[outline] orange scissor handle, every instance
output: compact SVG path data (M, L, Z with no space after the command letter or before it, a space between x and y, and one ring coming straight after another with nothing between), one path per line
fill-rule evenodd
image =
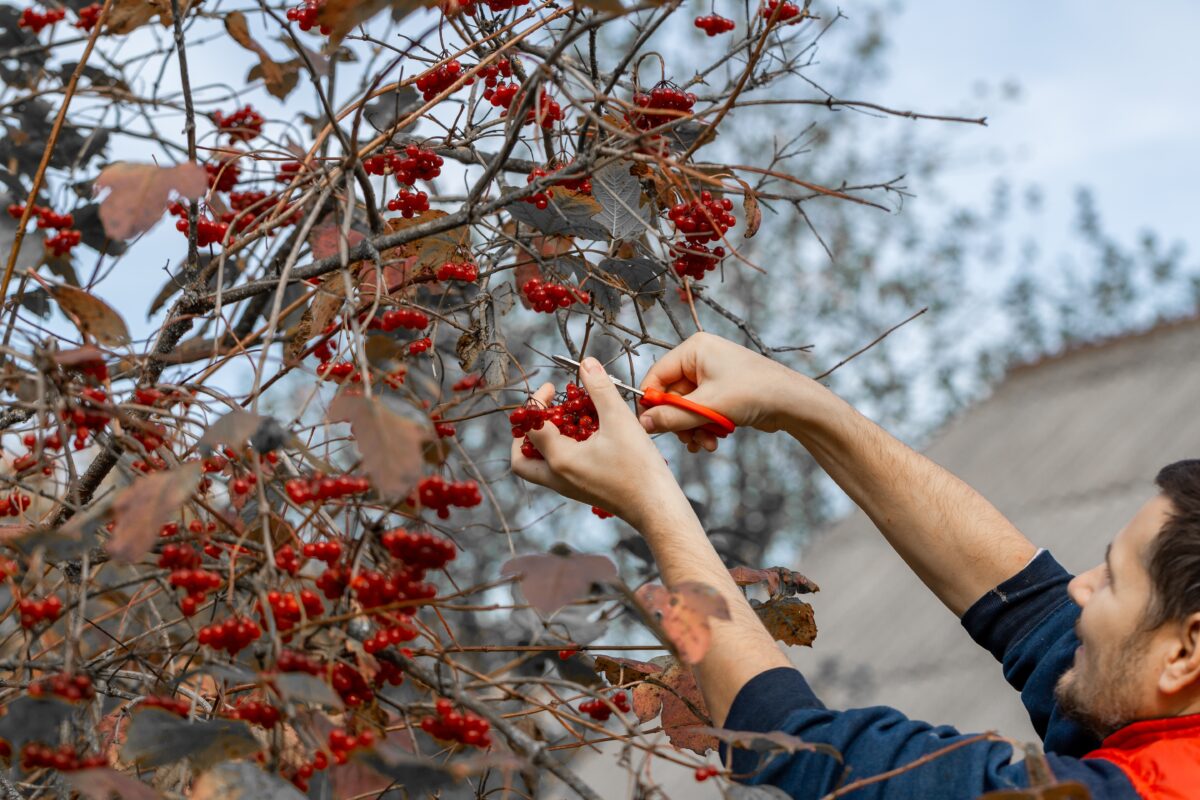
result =
M644 406L651 407L663 405L670 405L696 414L710 420L702 428L720 438L724 438L736 429L736 424L723 415L707 407L692 401L678 394L664 392L650 388L645 390L640 402Z

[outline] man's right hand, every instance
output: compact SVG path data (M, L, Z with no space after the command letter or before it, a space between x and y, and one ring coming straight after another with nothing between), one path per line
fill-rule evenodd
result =
M664 355L645 375L641 388L677 393L723 414L739 426L770 432L778 431L785 426L787 413L781 401L786 395L795 408L798 392L826 393L825 389L813 381L763 356L712 334L697 333ZM707 420L692 413L668 405L643 410L640 419L648 433L673 432L693 451L700 449L715 450L718 440L714 435L700 428Z

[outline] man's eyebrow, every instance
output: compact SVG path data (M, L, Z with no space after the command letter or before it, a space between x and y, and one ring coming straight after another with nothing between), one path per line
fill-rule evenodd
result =
M1108 574L1110 584L1115 585L1111 561L1111 555L1112 545L1110 542L1106 549L1105 556L1104 558Z

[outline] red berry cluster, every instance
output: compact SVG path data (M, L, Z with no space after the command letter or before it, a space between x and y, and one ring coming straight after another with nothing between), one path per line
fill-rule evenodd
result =
M301 566L301 562L294 548L290 545L286 545L275 550L275 565L277 569L290 575L296 575Z
M244 476L240 476L233 479L229 482L229 490L233 495L240 496L248 494L256 484L257 478L254 473L248 473Z
M324 674L324 668L319 662L302 653L284 648L278 655L276 665L280 672L304 672L316 676Z
M478 278L478 268L475 264L468 262L447 262L438 267L436 274L436 278L440 281L449 281L454 280L466 282L475 282Z
M65 18L66 13L64 9L49 9L45 12L38 12L31 8L25 8L18 19L18 27L31 29L37 35L44 27L52 25Z
M23 628L32 629L44 620L52 622L58 619L62 612L63 604L60 598L54 594L42 600L36 600L29 598L23 598L18 605L18 609L20 616L20 623Z
M690 114L697 96L668 85L661 85L654 88L648 93L634 93L633 104L639 109L628 116L631 123L641 130L648 130L679 119L683 115Z
M64 673L59 673L29 684L27 691L31 697L40 698L50 695L57 696L72 702L83 700L89 700L95 697L95 691L89 676L83 673L71 675Z
M304 615L311 618L320 617L324 612L324 606L319 596L308 588L300 592L299 600L295 595L274 590L268 592L267 597L277 629L282 633L287 633L299 623ZM262 620L261 627L267 628L266 614L259 603L258 608Z
M538 100L535 107L526 112L524 124L531 124L536 123L546 130L552 129L555 122L561 121L565 118L561 107L554 98L549 95L544 88L539 90ZM507 116L507 108L500 113L502 117Z
M612 707L600 699L594 699L580 704L579 709L582 713L588 714L593 719L600 722L606 722L612 715ZM618 691L610 697L612 703L621 713L628 713L630 709L626 692Z
M317 19L324 5L324 0L305 0L302 4L288 10L286 16L289 21L297 22L301 30L307 32L318 24ZM332 28L322 24L319 29L322 35L328 35L332 32Z
M684 235L689 243L705 243L719 240L727 229L737 222L731 212L733 205L729 198L715 200L710 191L702 191L699 200L688 203L678 203L669 210L668 215L680 233Z
M220 132L228 134L231 141L248 141L255 138L261 134L264 120L260 113L253 109L251 105L247 105L227 115L218 110L213 113L213 120Z
M74 26L85 31L91 31L99 20L103 6L101 3L93 3L78 10L78 19L74 24Z
M558 658L563 661L566 661L570 659L580 652L580 650L576 648L571 648L567 649L558 650Z
M53 229L58 231L44 240L44 247L56 257L61 257L69 253L71 249L81 242L81 232L77 230L70 230L74 223L73 215L69 213L59 214L47 207L35 205L33 209L38 229ZM18 220L22 217L25 211L25 204L13 204L7 207L8 214Z
M791 2L784 1L781 5L780 0L768 0L767 4L759 10L760 16L765 19L770 19L775 13L777 8L781 8L775 21L778 23L787 23L792 21L801 16L801 9Z
M458 742L464 745L485 749L491 746L490 725L486 720L469 711L459 712L455 710L450 700L440 697L435 703L436 717L427 715L420 722L421 729L438 740Z
M598 428L598 416L594 405L587 391L573 383L568 383L563 394L556 398L557 402L544 409L531 406L518 409L510 414L510 421L513 425L512 432L514 438L525 436L520 452L527 458L538 459L543 458L526 434L531 430L539 430L546 421L552 422L560 433L581 442L587 440Z
M453 542L430 533L415 533L402 529L392 529L381 535L381 543L391 556L404 562L411 567L427 570L440 569L456 558L456 549Z
M340 361L338 362L320 362L316 369L316 375L323 380L340 383L348 379L353 383L362 383L362 376L353 361Z
M408 349L409 355L417 355L432 348L432 340L428 337L423 337L410 343Z
M186 592L186 596L180 601L181 612L186 616L192 616L209 593L220 587L222 583L222 577L217 573L201 569L178 569L171 572L169 580L172 586L182 589Z
M63 744L56 748L37 742L29 742L23 748L21 754L21 768L26 771L41 768L49 768L64 772L107 767L109 763L106 757L101 754L80 758L72 745Z
M671 264L678 275L691 277L696 280L702 279L706 273L715 269L721 259L725 258L725 249L720 246L710 249L707 245L685 241L672 245L672 253L676 256Z
M521 7L528 4L530 0L485 0L486 4L491 11L495 13L500 13L514 8Z
M208 183L210 187L219 192L229 192L236 186L240 178L240 168L235 159L230 158L204 164L208 177Z
M511 104L519 89L519 85L514 81L500 81L494 86L489 85L483 93L483 97L487 100L495 107L507 109Z
M546 209L549 205L552 194L552 188L548 187L523 198L524 202L535 205L537 209ZM531 183L540 178L548 176L551 173L544 168L538 167L531 171L527 177L527 184Z
M387 210L395 212L401 212L402 218L412 218L417 214L429 210L428 194L422 191L413 192L407 189L399 190L396 197L387 201Z
M345 474L334 477L317 474L309 478L292 478L285 483L285 490L292 501L298 504L313 501L323 502L327 500L367 493L370 489L370 481L364 476L357 476Z
M349 582L349 573L347 569L335 566L331 566L317 578L316 585L328 599L336 599L342 596Z
M694 773L695 781L702 782L721 773L720 768L712 765L708 765L706 766L698 767Z
M359 706L370 702L374 697L374 691L359 671L344 662L337 662L332 668L331 682L332 688L336 691L347 706Z
M424 569L401 568L387 574L374 570L363 570L358 573L351 584L357 600L367 609L376 608L402 600L417 600L430 599L436 596L436 587L423 581Z
M451 60L436 67L418 76L416 83L417 88L422 94L425 101L431 100L437 95L454 84L462 73L461 64L456 60Z
M452 386L452 391L459 392L471 391L484 384L483 378L481 374L473 373L467 375L455 382Z
M0 496L0 517L10 516L18 516L27 509L32 503L32 498L28 495L22 493L18 490L14 490L6 497ZM17 468L17 462L14 462L14 468Z
M400 644L414 639L419 635L419 631L414 627L406 622L400 621L399 623L379 630L370 638L364 642L364 648L367 653L374 654L390 646Z
M411 504L424 508L435 510L439 518L449 518L449 507L473 507L482 503L482 498L476 481L470 480L446 482L441 476L433 475L421 479L414 494L408 498Z
M431 150L423 149L413 143L405 148L403 156L398 152L389 148L380 153L365 158L362 163L366 173L382 176L392 173L399 183L412 186L417 180L431 180L439 176L444 159Z
M342 554L342 547L340 543L335 541L328 541L324 542L318 542L308 543L303 546L303 555L307 558L313 558L322 561L331 566L337 563Z
M505 78L509 78L513 75L511 62L506 58L502 58L485 66L478 71L477 76L483 76L486 89L491 89L497 86L501 77ZM474 77L467 79L466 85L470 85L475 81ZM485 92L485 99L492 99Z
M440 438L448 438L456 435L456 430L455 425L441 421L441 415L434 413L430 418L434 425L435 434Z
M590 302L590 296L588 292L551 281L546 281L536 278L531 278L523 284L522 291L532 308L536 311L544 313L552 313L561 308L567 308L576 303L586 304Z
M185 544L170 543L163 546L157 563L160 568L176 570L177 569L192 569L198 567L201 562L201 556L194 548ZM176 534L178 530L177 523L168 523L173 526ZM164 526L163 530L159 530L161 535L168 526Z
M240 720L269 729L275 727L282 720L282 713L278 708L264 701L252 699L245 699L240 701L235 705L234 710L230 715L231 718Z
M148 696L140 703L140 707L145 708L159 708L175 715L186 718L190 712L191 706L190 702L181 698L168 697L164 696Z
M275 181L283 183L291 183L303 170L304 166L301 162L289 161L280 164L279 172L275 175Z
M375 330L383 330L389 332L401 328L412 330L420 330L426 328L430 323L428 316L420 311L412 309L392 309L377 317L372 318L368 324L368 329Z
M732 31L736 26L734 20L715 14L702 16L695 18L694 23L696 27L704 30L709 37L714 37L720 34Z
M197 228L196 237L198 246L205 247L215 244L221 243L224 239L228 230L228 224L224 222L218 222L200 215L197 219ZM183 217L176 222L176 229L186 235L189 233L189 226L185 211Z
M328 758L324 751L317 751L310 762L304 763L297 767L295 773L290 776L291 781L301 792L307 792L309 787L308 781L316 771L325 770L328 766Z
M349 753L356 749L369 748L375 744L375 734L369 730L364 730L356 736L349 734L345 729L335 728L329 732L328 737L329 750L333 753L335 762L340 765L347 763Z
M198 642L202 645L207 645L218 650L225 650L231 655L235 654L260 637L261 630L258 624L248 617L232 617L222 622L200 628L198 635Z

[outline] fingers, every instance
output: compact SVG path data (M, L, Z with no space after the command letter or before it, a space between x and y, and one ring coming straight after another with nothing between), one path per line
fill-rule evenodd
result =
M614 414L629 413L628 408L615 385L605 371L603 367L595 358L586 357L581 364L580 377L584 387L588 392L596 409L600 421L611 419Z
M651 388L667 392L671 386L683 381L695 382L697 372L696 367L696 345L693 339L689 339L662 356L645 375L640 388L644 389Z
M677 432L700 427L710 422L703 416L669 405L662 405L643 409L639 415L639 420L647 433ZM715 403L707 398L708 392L701 388L684 396L699 404L714 407Z

